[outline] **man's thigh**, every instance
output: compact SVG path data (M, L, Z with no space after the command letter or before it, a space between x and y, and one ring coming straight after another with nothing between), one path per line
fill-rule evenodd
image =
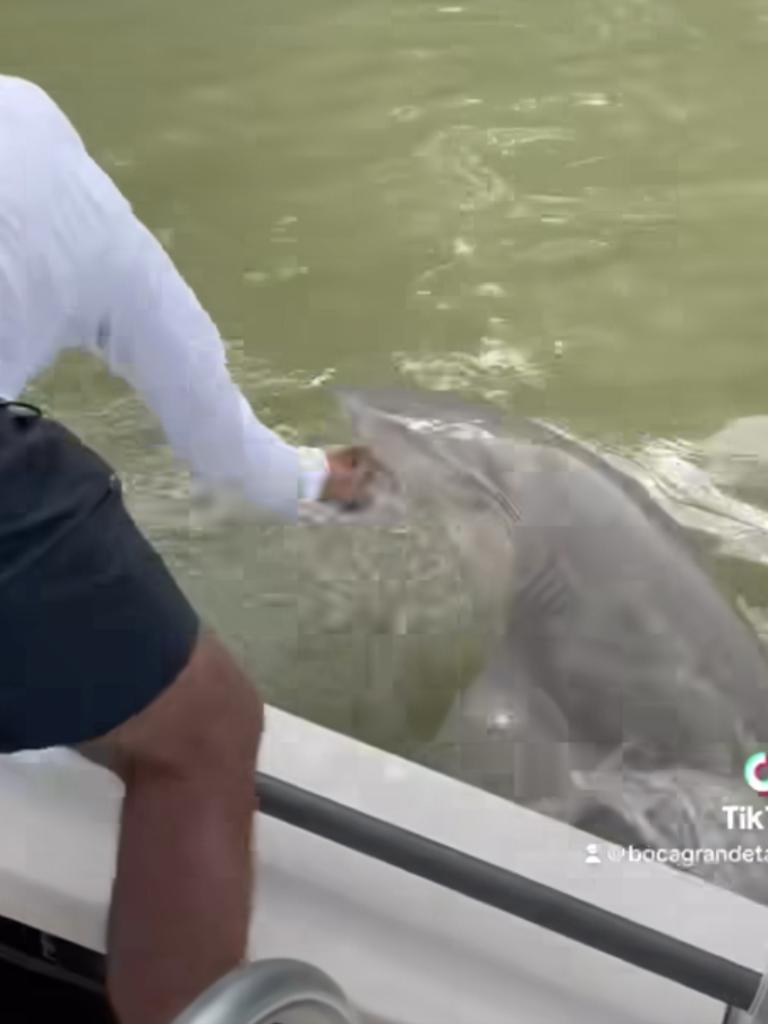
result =
M252 786L263 717L263 707L256 689L222 643L212 632L202 630L186 665L178 677L144 708L105 735L77 745L78 752L127 780L138 771L144 777L202 778L215 788L222 782L231 790L242 784Z
M7 752L61 745L76 746L107 734L154 702L186 668L201 635L198 617L162 561L134 524L123 504L119 482L111 467L58 423L43 417L20 417L0 405L0 750Z

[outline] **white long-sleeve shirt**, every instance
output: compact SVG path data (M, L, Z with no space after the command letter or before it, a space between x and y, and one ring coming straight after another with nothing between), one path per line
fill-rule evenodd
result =
M104 171L91 159L74 127L53 100L40 87L19 78L0 76L0 397L14 400L37 373L48 367L65 348L80 347L101 356L111 371L131 384L157 416L172 449L204 483L236 486L257 506L286 518L295 518L301 499L316 500L327 476L327 464L322 450L293 447L260 422L229 374L222 337L158 241L135 216L130 205Z

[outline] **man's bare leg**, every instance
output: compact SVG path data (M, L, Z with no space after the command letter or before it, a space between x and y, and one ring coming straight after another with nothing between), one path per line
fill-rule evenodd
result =
M121 1024L167 1024L214 981L242 961L245 951L251 892L251 832L255 807L254 772L262 721L262 705L254 689L219 642L204 635L178 680L143 712L98 741L80 747L80 752L118 772L125 784L116 880L111 904L108 943L108 992Z

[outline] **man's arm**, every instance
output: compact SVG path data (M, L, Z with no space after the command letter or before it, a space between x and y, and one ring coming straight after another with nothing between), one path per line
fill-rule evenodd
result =
M112 371L130 383L157 416L174 452L206 483L235 485L253 503L284 518L295 518L301 499L316 500L325 486L328 473L327 457L320 449L296 448L261 423L229 373L224 345L216 327L157 240L128 210L116 219L108 251L104 254L101 271L107 266L108 293L95 350L101 354Z
M133 386L157 416L171 446L203 483L235 485L252 503L287 519L296 517L301 499L334 501L349 505L363 503L374 469L372 458L360 449L333 451L294 447L260 422L228 371L225 348L219 332L156 238L138 219L112 179L92 160L75 128L51 98L32 82L0 76L0 135L10 151L6 200L25 225L25 249L16 257L25 270L19 303L35 302L45 315L29 336L13 339L30 349L24 353L31 370L52 359L60 346L78 342L103 357L110 369ZM39 354L31 351L37 344L45 347Z

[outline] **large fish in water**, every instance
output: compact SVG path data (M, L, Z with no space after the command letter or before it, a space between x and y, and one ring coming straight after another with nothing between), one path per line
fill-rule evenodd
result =
M574 772L593 772L618 757L628 773L686 768L739 782L745 759L768 742L768 662L754 631L717 586L689 538L636 481L595 452L543 423L505 416L491 407L470 404L444 393L345 390L338 396L358 438L371 446L411 506L429 509L450 525L481 590L502 600L504 628L483 672L456 699L429 753L429 763L528 805L568 807Z

